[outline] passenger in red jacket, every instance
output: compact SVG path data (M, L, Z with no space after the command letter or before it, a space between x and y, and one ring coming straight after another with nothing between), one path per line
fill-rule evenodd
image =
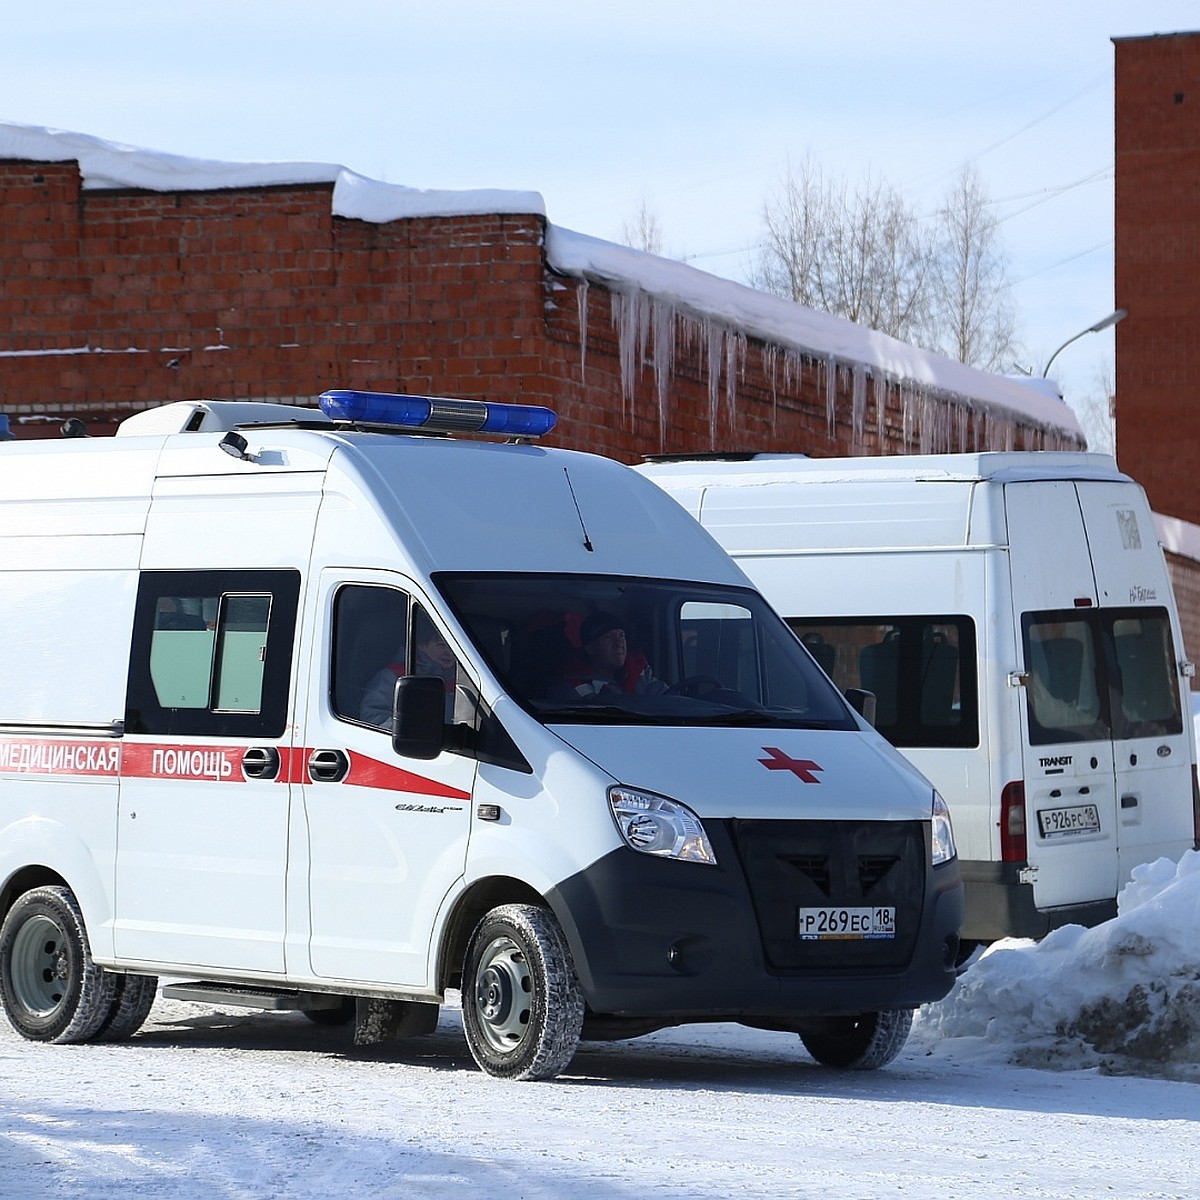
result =
M570 673L568 681L572 689L581 697L600 696L606 691L645 695L656 695L667 691L667 685L655 677L643 653L629 650L625 631L619 619L612 613L597 610L584 618L580 626L580 643L585 660Z
M416 652L412 675L435 675L443 680L447 698L447 719L452 718L458 663L453 650L423 612L418 612L415 622ZM365 722L383 728L390 726L392 718L392 706L396 679L408 673L402 654L397 656L397 660L387 663L368 683L359 716Z

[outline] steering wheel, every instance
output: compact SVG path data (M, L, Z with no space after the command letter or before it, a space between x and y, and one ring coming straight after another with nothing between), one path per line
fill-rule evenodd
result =
M697 675L685 678L667 688L666 695L680 695L693 698L700 698L703 694L722 689L724 685L717 678L701 675Z

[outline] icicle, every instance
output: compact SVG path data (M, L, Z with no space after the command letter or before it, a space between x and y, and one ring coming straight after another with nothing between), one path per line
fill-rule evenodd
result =
M852 433L851 444L852 452L857 454L862 452L862 443L865 424L867 397L867 370L862 364L855 364L853 374L851 419Z
M644 320L644 294L639 291L627 292L612 291L611 296L613 324L617 329L622 395L622 417L627 424L632 417L638 359L639 345L644 346L644 337L639 337L639 330Z
M725 392L731 435L736 433L738 386L742 363L745 357L746 337L740 331L725 330L725 365L726 377Z
M777 415L778 399L777 395L778 377L778 347L772 344L764 343L762 349L762 369L770 390L772 406L771 428L774 435L777 430Z
M576 295L578 310L578 315L580 346L581 383L586 387L586 362L588 335L588 313L589 283L587 277L583 276L579 280L576 289Z
M656 298L652 311L653 341L653 362L658 408L660 439L660 451L665 451L668 416L670 384L675 362L676 314L674 306L666 301Z
M826 388L826 404L827 430L829 438L833 440L835 435L836 419L838 378L842 371L831 357L827 365Z
M891 389L886 379L881 376L877 376L874 381L873 393L876 410L876 442L875 453L882 454L885 450L885 416L888 395Z
M724 329L707 318L702 322L707 340L707 357L710 431L710 449L716 450L716 427L719 404L719 384L724 342Z

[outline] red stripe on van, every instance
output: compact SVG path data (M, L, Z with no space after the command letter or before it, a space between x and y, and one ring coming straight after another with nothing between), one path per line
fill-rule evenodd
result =
M378 761L349 750L350 770L341 783L352 785L408 792L464 801L470 801L470 793L449 786L436 780L421 776L395 766Z

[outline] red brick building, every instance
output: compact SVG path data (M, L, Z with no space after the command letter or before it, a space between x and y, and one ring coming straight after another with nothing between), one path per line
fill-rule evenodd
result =
M1161 524L1191 657L1200 657L1200 425L1200 423L1200 32L1115 39L1115 302L1129 314L1116 328L1116 409L1118 462L1144 485L1155 512L1168 519Z
M0 407L18 437L56 435L63 418L80 417L98 434L132 411L181 398L252 398L311 404L326 387L348 387L546 403L560 413L552 441L635 462L643 453L789 449L816 454L1074 447L1082 443L1078 423L1061 400L678 264L568 233L547 224L539 196L520 193L419 193L304 164L206 164L134 152L87 137L0 125Z

